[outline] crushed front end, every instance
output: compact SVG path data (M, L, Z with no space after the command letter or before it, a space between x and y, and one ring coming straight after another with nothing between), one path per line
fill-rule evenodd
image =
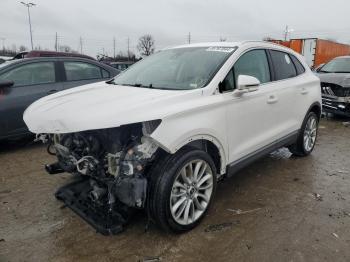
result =
M49 152L57 154L57 162L44 167L49 174L56 174L66 172L73 174L75 178L74 182L59 189L56 193L56 197L62 201L95 228L98 232L107 235L121 232L135 210L145 208L147 196L147 172L155 158L158 146L148 135L160 124L160 120L133 124L114 128L65 134L40 135L41 140L49 140Z
M322 100L323 111L329 113L346 116L350 117L350 87L345 87L335 84L331 83L321 82Z

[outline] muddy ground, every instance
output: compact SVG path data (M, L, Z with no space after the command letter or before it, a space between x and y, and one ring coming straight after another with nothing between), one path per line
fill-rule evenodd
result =
M40 145L30 145L24 146L17 143L0 143L0 261L146 261L150 259L165 261L350 261L350 127L345 127L340 120L321 120L318 143L313 154L306 158L293 158L287 149L282 149L262 159L219 185L215 201L208 215L198 227L189 233L180 235L167 235L152 225L145 233L146 217L141 213L133 220L125 232L119 235L107 237L96 233L89 225L53 197L54 191L69 180L69 175L48 176L43 170L43 165L54 161L54 157L47 155L45 148Z

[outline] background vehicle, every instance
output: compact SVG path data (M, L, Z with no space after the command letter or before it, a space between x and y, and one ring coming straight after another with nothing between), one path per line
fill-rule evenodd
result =
M0 64L5 62L11 59L11 57L5 56L0 56Z
M339 115L342 115L350 117L350 56L341 56L343 57L338 57L332 60L328 63L324 65L317 70L317 74L321 81L323 111Z
M125 62L111 62L110 65L111 66L117 69L122 71L126 69L132 65L133 64L135 63L131 61L127 61Z
M46 97L32 104L25 112L24 119L30 130L41 135L44 141L50 136L56 150L58 162L46 166L46 170L51 174L66 172L76 175L83 179L60 189L56 195L102 233L107 234L119 232L128 219L128 210L135 208L145 208L153 220L164 229L176 232L184 232L196 226L206 214L215 193L217 180L225 175L230 176L243 167L260 157L285 145L297 156L305 156L311 153L316 143L318 122L321 114L321 99L320 82L300 56L291 50L274 44L261 42L248 42L236 43L220 42L188 45L166 49L142 60L109 82L95 84L66 91Z
M28 133L28 129L23 121L23 113L26 108L37 99L50 94L70 88L86 84L110 79L119 73L119 71L109 66L90 59L65 57L61 58L51 57L53 58L29 58L18 60L9 61L0 65L0 139L9 138L13 138Z

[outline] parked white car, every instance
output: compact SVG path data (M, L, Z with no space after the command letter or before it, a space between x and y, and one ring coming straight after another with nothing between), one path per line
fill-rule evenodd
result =
M102 82L71 89L48 96L32 104L24 114L24 120L30 130L44 140L49 136L59 162L45 166L49 173L69 172L81 177L79 181L60 189L56 195L97 229L106 234L119 232L128 219L130 208L145 208L151 219L166 230L181 232L189 230L196 226L205 215L213 199L218 179L231 175L254 160L285 145L296 156L308 156L314 148L321 111L321 100L320 81L311 71L300 55L282 46L263 42L244 42L236 43L221 42L185 45L165 49L137 63L107 83Z

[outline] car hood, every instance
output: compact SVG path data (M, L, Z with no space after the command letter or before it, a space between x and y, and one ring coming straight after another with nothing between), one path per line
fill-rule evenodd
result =
M339 85L345 87L350 87L350 73L319 73L316 75L320 78L321 82L334 84Z
M24 113L23 118L30 131L34 133L66 133L90 130L116 127L128 124L165 118L170 115L178 112L194 104L189 102L197 97L198 99L202 94L201 90L183 90L179 91L154 89L115 85L100 82L71 89L53 94L38 100L28 107Z

